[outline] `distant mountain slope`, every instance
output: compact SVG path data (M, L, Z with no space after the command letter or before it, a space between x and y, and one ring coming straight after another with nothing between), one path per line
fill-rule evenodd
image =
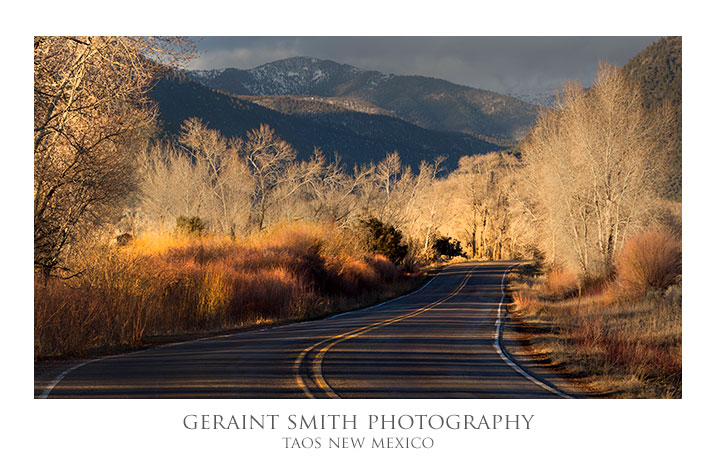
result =
M551 92L544 92L522 93L515 93L507 94L510 96L529 103L536 105L540 107L553 107L555 104L555 91Z
M643 89L645 106L649 108L665 103L672 105L677 121L674 128L674 135L679 142L679 149L671 153L670 170L664 195L671 199L681 200L682 176L681 125L682 87L682 42L681 37L666 37L660 39L628 61L623 70L629 78L639 83Z
M461 132L488 140L498 140L509 144L525 135L536 118L539 107L515 98L492 92L459 85L440 79L418 76L402 76L372 71L363 71L355 67L326 60L304 57L296 57L270 63L248 70L228 69L207 71L192 71L188 74L194 79L212 88L238 95L312 95L328 97L355 97L392 112L408 121L425 128L453 132Z
M303 115L312 115L352 111L369 114L377 114L398 118L395 114L389 111L371 104L362 100L350 97L324 97L309 95L279 95L257 96L236 95L240 98L260 105L265 107L286 114Z
M211 89L197 82L178 76L173 76L160 81L151 94L158 104L161 119L165 124L165 131L175 134L183 120L197 116L227 136L244 136L247 131L266 123L296 148L301 158L307 159L317 145L330 157L337 151L348 166L383 159L388 151L398 150L403 160L416 169L422 160L430 160L439 154L449 155L448 166L455 167L460 156L473 153L484 153L502 148L465 134L440 132L422 128L392 116L387 112L355 99L341 99L311 100L304 97L258 98L256 102L262 102L264 106L242 98ZM297 106L289 111L285 106ZM356 112L351 106L361 110ZM275 107L276 111L265 106Z

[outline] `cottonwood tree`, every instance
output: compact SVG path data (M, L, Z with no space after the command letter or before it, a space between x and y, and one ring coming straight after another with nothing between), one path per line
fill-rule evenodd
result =
M432 163L423 161L420 166L418 175L413 181L412 193L409 197L410 206L406 209L407 221L406 229L420 241L420 250L423 255L427 256L433 240L439 228L445 221L450 213L446 206L453 192L446 189L444 183L438 181L439 174L442 170L442 163L446 160L446 156L437 156Z
M246 136L246 140L242 142L242 151L247 162L252 177L254 181L254 189L253 193L255 221L258 230L263 230L268 210L275 204L276 198L275 194L277 190L286 179L286 174L296 158L296 152L290 144L282 139L266 124L261 124L259 128L249 131Z
M142 158L140 172L141 176L140 189L140 196L137 208L142 229L165 229L174 227L179 216L207 218L202 208L207 203L208 193L204 187L206 181L205 176L200 174L191 159L176 145L165 143L158 143L148 147Z
M512 224L513 220L510 205L510 197L513 186L511 173L518 163L513 155L506 153L487 153L489 154L465 156L460 159L458 169L452 173L447 181L451 195L450 208L452 212L449 222L449 234L464 240L470 249L470 256L491 259L501 259L514 256L518 238L512 232Z
M639 228L648 220L665 154L670 148L669 128L671 123L669 112L649 111L642 106L642 95L638 85L630 81L614 66L601 64L593 87L586 91L576 83L565 85L555 110L543 113L523 148L524 178L522 189L526 213L541 231L541 248L556 261L558 256L585 276L611 274L615 256L630 233Z
M481 222L482 209L481 204L484 191L481 185L482 171L477 157L462 157L459 161L459 167L454 176L459 179L460 202L464 204L458 209L465 212L459 220L463 223L464 234L467 235L467 242L471 249L471 257L475 258L478 253L477 248L477 237Z
M252 181L245 161L239 151L240 141L236 139L226 139L218 131L211 129L199 119L191 118L182 124L179 136L179 144L156 144L148 150L142 164L141 201L139 207L146 228L173 228L178 217L199 217L212 232L234 236L246 229L250 211L250 197L252 190Z
M359 195L363 214L367 216L373 216L383 222L390 222L390 217L394 212L390 210L391 199L395 197L396 189L396 185L401 178L402 164L398 152L387 153L385 159L376 164L370 163L367 169L371 172L369 182L363 184Z
M316 147L314 154L309 162L302 163L301 172L301 195L296 198L306 206L305 217L317 221L334 223L339 227L346 227L356 219L359 209L359 201L357 193L367 182L373 170L369 167L355 167L352 175L347 173L337 154L332 161L328 161L322 151Z
M242 144L240 139L227 139L217 130L211 129L198 118L190 118L181 125L179 141L194 163L194 167L202 181L203 189L208 197L204 208L207 212L199 216L213 222L215 231L235 236L247 212L249 204L249 196L252 190L252 181L246 161L241 155Z
M136 185L134 153L150 128L155 115L147 95L150 86L166 66L179 66L192 56L192 42L177 38L131 37L34 37L34 264L47 275L60 268L63 253L78 235L84 226L100 224L108 220Z
M368 182L362 183L359 194L361 206L364 216L374 217L382 222L402 229L410 223L415 213L416 202L420 191L426 185L429 169L426 169L428 163L420 170L418 175L414 175L410 167L402 164L399 153L395 151L387 154L385 159L374 165L369 165L368 170L369 171Z

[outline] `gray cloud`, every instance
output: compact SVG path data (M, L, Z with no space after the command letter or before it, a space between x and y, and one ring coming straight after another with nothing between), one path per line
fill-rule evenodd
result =
M578 80L588 86L594 77L598 62L602 60L621 66L658 37L205 37L198 43L203 54L189 66L193 69L210 69L232 67L247 69L269 62L294 56L309 56L352 65L363 69L398 74L412 74L441 78L457 83L504 93L551 92L557 89L567 80Z

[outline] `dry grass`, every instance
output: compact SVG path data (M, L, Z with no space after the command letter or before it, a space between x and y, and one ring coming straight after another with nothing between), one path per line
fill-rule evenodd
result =
M164 233L145 234L124 247L100 245L86 249L77 265L86 270L81 276L65 281L35 277L35 358L83 354L126 346L139 346L150 336L237 328L266 323L314 318L339 310L349 309L406 291L418 279L408 279L391 262L380 256L369 256L358 251L344 233L331 227L311 224L294 224L282 226L243 241L235 241L220 237L193 237Z
M558 299L547 298L545 276L523 273L516 276L511 283L514 303L512 310L531 335L531 343L534 349L549 356L554 364L572 376L584 380L595 393L611 397L636 398L680 398L682 389L681 374L681 283L676 283L663 292L654 292L638 297L623 292L621 286L614 282L603 282L589 286L590 291L579 299L573 295Z

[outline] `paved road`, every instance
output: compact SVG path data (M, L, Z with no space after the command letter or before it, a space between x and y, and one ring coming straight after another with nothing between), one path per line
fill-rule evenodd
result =
M289 398L293 397L392 398L557 398L558 394L524 376L502 358L494 345L498 305L502 297L502 280L504 273L514 262L468 263L448 267L419 291L376 307L345 314L333 318L188 342L97 360L78 366L48 384L36 385L36 396L63 397L157 398L162 397L195 398Z

